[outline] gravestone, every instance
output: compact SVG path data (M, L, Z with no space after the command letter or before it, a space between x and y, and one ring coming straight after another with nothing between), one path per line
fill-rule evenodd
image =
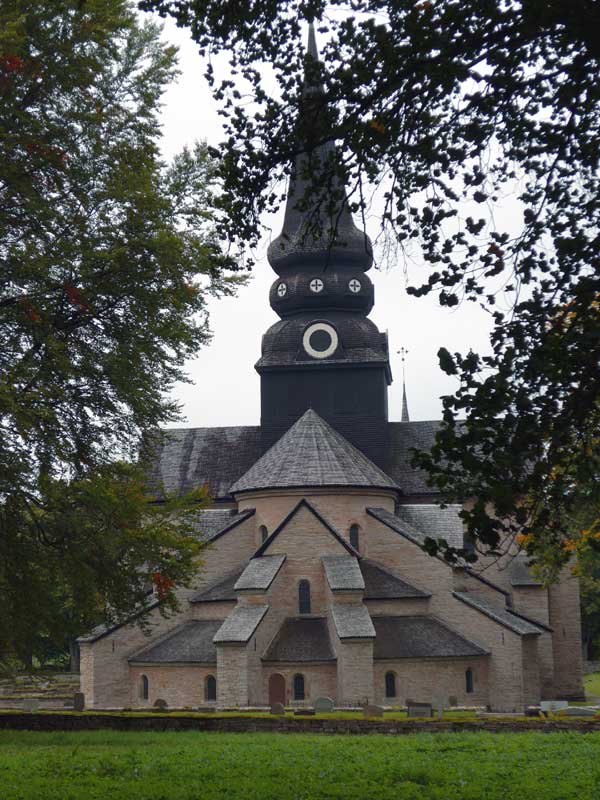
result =
M545 713L555 713L563 711L569 707L568 701L553 700L551 701L541 701L540 706L541 711Z
M333 712L334 708L334 702L331 698L327 697L318 697L315 703L315 711L318 713L328 713Z
M458 705L458 701L456 696L450 696L448 699L448 703L450 707L454 708Z
M599 713L597 708L589 707L584 707L570 706L563 709L559 712L560 716L573 717L595 717Z
M28 698L23 701L23 710L27 712L34 712L38 711L39 705L39 700L36 698Z
M374 705L365 705L363 709L363 715L366 717L383 717L384 713L384 709L380 706Z
M438 718L442 718L445 708L446 703L446 699L444 695L438 694L434 696L432 704Z
M159 711L166 711L167 709L167 702L163 699L159 698L154 702L153 706L154 710Z
M296 709L294 712L294 716L314 716L316 712L312 709L304 708L306 709Z
M215 713L217 709L213 706L201 706L196 709L196 711L202 713Z
M279 703L272 703L270 710L271 715L281 716L285 715L285 709L283 704Z
M85 705L85 695L81 692L76 692L73 696L73 707L74 711L80 712L84 711Z
M410 700L407 700L407 711L408 717L418 718L419 717L432 717L433 715L432 705L428 703L418 702Z

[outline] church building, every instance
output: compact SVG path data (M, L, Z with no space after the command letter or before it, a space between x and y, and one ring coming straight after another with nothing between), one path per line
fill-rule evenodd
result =
M368 317L376 299L368 273L373 261L370 239L354 224L342 182L330 181L324 189L311 184L319 169L337 157L334 142L311 144L306 134L307 147L293 166L282 233L269 245L268 260L276 275L268 300L280 319L264 334L256 369L260 375L261 425L167 430L150 477L159 500L161 492L184 492L204 484L211 492L212 506L197 512L197 533L207 544L195 587L179 590L179 614L163 619L156 599L150 603L150 635L132 621L110 628L99 628L80 640L82 688L87 708L152 707L159 698L171 708L241 708L284 704L310 707L320 697L330 697L339 708L371 703L399 707L412 700L517 711L544 698L576 698L583 695L578 581L566 569L559 583L544 588L530 572L525 554L453 566L421 549L426 536L463 546L460 506L439 507L436 493L410 464L411 448L430 449L440 423L409 421L405 403L400 423L388 419L388 388L392 381L387 338ZM321 87L305 82L304 122L323 97ZM317 197L316 212L306 210L305 197ZM318 58L312 29L308 53Z

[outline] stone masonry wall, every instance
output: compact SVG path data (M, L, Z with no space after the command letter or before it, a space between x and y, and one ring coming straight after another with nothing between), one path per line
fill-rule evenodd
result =
M269 678L274 674L279 674L284 677L286 686L286 703L299 706L313 706L318 697L329 697L335 700L337 693L337 671L335 662L325 664L308 664L304 663L290 664L263 664L262 677L262 695L268 702ZM293 678L298 673L304 675L305 695L305 701L293 701Z
M583 674L579 582L571 573L571 567L566 567L561 573L560 582L549 588L549 609L550 625L553 629L553 646L556 695L561 698L583 698Z
M384 705L404 705L408 699L420 702L434 703L437 698L443 698L445 704L449 706L449 698L454 697L459 705L480 706L487 706L489 702L488 681L488 657L450 660L446 659L404 659L375 661L374 668L375 690L375 702ZM385 697L385 674L390 671L396 675L396 698ZM473 671L474 683L474 692L466 694L466 671L469 667Z
M157 699L165 700L169 708L191 708L213 704L207 702L205 698L205 680L210 675L217 676L217 665L153 666L136 666L130 666L130 708L151 708ZM141 675L146 675L148 679L148 699L144 700L141 695Z

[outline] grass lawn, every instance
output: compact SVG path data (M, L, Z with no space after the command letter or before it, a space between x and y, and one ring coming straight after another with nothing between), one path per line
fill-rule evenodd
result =
M84 733L41 733L0 731L0 797L4 800L68 800L72 798L87 800L217 800L339 800L506 800L535 798L539 800L591 800L600 796L600 734L492 734L482 733L415 735L400 737L260 734L154 733L122 733L103 731Z
M584 676L584 685L585 693L587 698L600 698L600 673L592 673Z

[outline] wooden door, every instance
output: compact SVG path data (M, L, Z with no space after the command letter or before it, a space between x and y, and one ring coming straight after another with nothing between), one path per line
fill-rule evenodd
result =
M269 705L273 705L275 703L280 703L285 705L285 678L280 674L272 674L269 679Z

